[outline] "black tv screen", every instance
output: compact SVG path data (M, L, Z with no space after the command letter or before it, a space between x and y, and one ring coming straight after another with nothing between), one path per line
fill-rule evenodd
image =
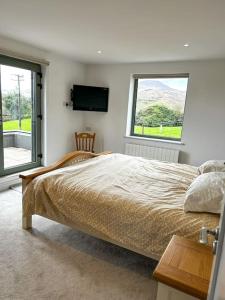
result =
M73 88L72 92L71 99L73 103L73 110L92 111L107 112L108 110L108 99L109 89L105 87L86 86L82 85L74 85Z

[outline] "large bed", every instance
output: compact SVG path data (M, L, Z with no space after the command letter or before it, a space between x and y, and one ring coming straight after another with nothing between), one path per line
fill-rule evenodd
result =
M67 155L57 163L49 167L19 175L23 180L23 228L28 230L32 225L32 215L36 214L85 232L96 237L110 242L157 260L160 258L171 238L174 234L194 240L198 240L199 231L202 226L213 228L219 224L219 215L207 213L185 213L183 208L185 193L194 178L198 176L198 171L196 167L187 165L163 162L119 154L104 153L96 154L81 152L74 152Z

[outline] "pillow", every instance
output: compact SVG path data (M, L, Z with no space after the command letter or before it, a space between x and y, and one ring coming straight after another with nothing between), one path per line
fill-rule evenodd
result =
M207 161L201 165L198 169L200 173L201 174L211 172L225 172L225 161L221 160L211 160Z
M193 180L186 193L184 205L184 212L204 212L217 213L221 213L224 204L225 180L225 173L221 172L212 172L200 175Z

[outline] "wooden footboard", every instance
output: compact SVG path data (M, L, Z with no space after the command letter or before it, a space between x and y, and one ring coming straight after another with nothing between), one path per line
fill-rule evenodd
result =
M81 151L75 151L67 154L58 161L51 165L50 166L37 168L33 170L29 170L22 173L18 176L22 179L22 191L24 192L28 184L35 178L41 175L55 170L61 168L66 167L85 160L104 155L110 154L112 152L104 152L96 154L96 153ZM22 228L24 229L28 229L32 227L32 215L26 216L23 211L22 222Z

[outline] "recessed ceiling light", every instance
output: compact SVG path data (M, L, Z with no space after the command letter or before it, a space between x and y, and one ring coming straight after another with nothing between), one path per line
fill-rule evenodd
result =
M185 42L184 47L189 47L189 45L190 44L186 43Z
M97 51L98 54L102 54L102 51L100 50Z

